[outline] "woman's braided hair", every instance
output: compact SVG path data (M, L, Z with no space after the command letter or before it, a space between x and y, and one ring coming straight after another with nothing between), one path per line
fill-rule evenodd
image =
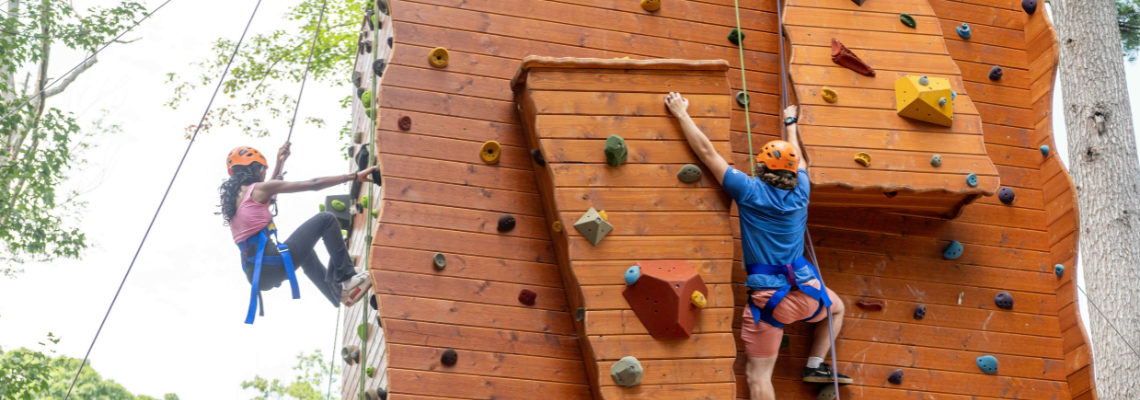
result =
M246 166L235 166L231 167L233 174L219 187L218 191L221 196L222 215L224 219L224 225L228 226L237 209L236 199L240 194L241 187L256 183L261 182L261 173L267 167L258 162L254 162Z

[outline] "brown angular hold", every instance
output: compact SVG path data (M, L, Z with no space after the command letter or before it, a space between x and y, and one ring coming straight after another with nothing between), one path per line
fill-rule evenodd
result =
M863 75L874 77L876 75L874 70L841 43L837 39L833 38L831 44L832 61L837 64L843 66Z
M878 311L882 310L885 306L885 302L882 300L861 300L857 302L857 306L862 309L869 311Z
M529 306L535 305L537 293L529 289L522 289L519 294L518 299L522 304Z
M641 322L654 338L686 338L691 335L701 309L690 302L693 292L699 292L707 298L709 291L701 277L689 262L681 260L656 260L639 262L641 274L638 280L623 291L623 295Z

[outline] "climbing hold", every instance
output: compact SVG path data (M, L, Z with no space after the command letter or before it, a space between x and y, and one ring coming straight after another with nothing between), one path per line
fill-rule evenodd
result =
M904 372L902 369L898 369L890 374L888 378L888 382L892 384L898 385L902 384L903 380Z
M353 142L357 144L361 143L363 139L363 132L359 131L358 131L354 133L353 138Z
M382 77L387 65L387 61L383 59L378 59L372 63L372 69L374 73L377 77Z
M358 346L346 346L342 348L342 358L348 366L359 362L359 356L360 352Z
M377 218L378 216L378 211L380 210L372 210L371 213L373 218Z
M1003 187L999 189L998 196L999 200L1004 204L1011 205L1015 198L1015 194L1013 189L1009 187Z
M942 159L940 155L936 154L934 155L933 155L930 161L930 164L935 167L940 167L942 163Z
M878 311L882 310L885 306L885 301L876 299L865 299L857 302L856 305L860 308L869 311Z
M939 105L939 99L953 96L948 78L938 78L905 76L895 81L895 88L897 103L896 109L899 116L950 127L953 123L953 104L948 104L944 107Z
M493 165L498 163L502 151L500 144L496 141L487 141L482 146L480 152L480 157L483 162L489 165Z
M690 297L690 303L694 306L702 309L706 308L708 304L707 299L704 294L699 291L694 291Z
M361 396L362 400L378 400L378 394L375 389L368 389L362 393ZM371 377L371 373L367 376ZM370 370L373 367L369 367Z
M375 22L379 22L379 18L375 14L373 10L367 10L364 14L364 20L368 26L368 30L375 30ZM375 19L372 17L376 17Z
M448 50L442 47L437 47L432 50L429 54L429 64L436 68L445 68L448 64L449 58L449 54Z
M900 21L908 27L912 28L916 28L916 22L914 18L910 15L906 13L902 13L900 16Z
M556 232L561 232L562 230L562 225L561 221L555 221L552 225L552 229Z
M837 399L837 395L836 390L834 385L820 385L822 386L816 396L817 400L833 400ZM857 2L858 5L859 0L852 0Z
M867 0L852 0L853 2L859 6L863 5Z
M378 10L382 13L386 15L390 15L387 0L376 0L376 6Z
M357 329L358 337L363 341L367 341L367 336L369 332L368 327L366 323L363 323L359 324Z
M373 294L371 295L370 296L369 303L372 309L374 310L378 310L378 306L376 296L377 295Z
M1059 278L1063 276L1065 268L1064 265L1060 264L1056 264L1054 267L1056 276Z
M610 135L606 140L604 150L608 164L612 167L617 167L626 161L628 155L628 151L625 140L621 137L617 135Z
M392 48L394 44L394 39L393 37L389 37L387 40L387 41L389 48Z
M612 378L617 385L624 387L630 387L638 385L642 379L643 369L639 361L635 357L627 356L622 358L612 366L610 372Z
M412 126L412 121L410 117L405 115L400 117L398 121L398 125L399 129L406 131L410 130Z
M951 90L951 101L954 101L956 99L956 95L957 95L955 91Z
M440 360L442 365L449 366L453 366L457 363L458 357L457 352L453 349L446 349L442 354Z
M677 178L681 181L685 183L692 183L700 180L702 173L700 168L695 165L691 164L685 164L677 174Z
M898 192L896 191L893 191L889 192L884 192L884 195L888 198L893 198L897 196Z
M369 40L364 40L366 41L361 41L358 46L359 50L360 48L360 53L365 54L371 54L372 50L372 42Z
M1014 302L1012 295L1007 292L1001 292L996 295L994 301L996 306L1002 309L1009 310L1013 308Z
M603 219L601 217L595 209L591 207L574 225L574 228L584 236L591 244L596 246L613 228L611 224Z
M745 34L738 29L734 28L728 36L728 40L733 44L739 46L741 41L745 38Z
M1040 147L1040 151L1043 156L1048 157L1048 156L1050 152L1050 147L1047 145L1043 145L1041 146Z
M355 88L356 87L360 87L362 84L362 74L358 71L353 71L351 76L351 80Z
M366 195L362 197L360 203L363 207L368 207L369 205L369 196Z
M957 32L961 38L966 39L970 39L972 33L970 28L968 24L963 23L958 27L956 28Z
M361 87L357 87L356 90L357 90L356 95L359 98L363 98L363 95L365 91L365 88Z
M640 277L640 266L634 265L627 269L624 275L625 283L628 285L632 285L637 282Z
M953 260L959 258L962 254L964 250L963 246L960 242L956 241L952 241L945 249L943 253L943 258Z
M529 289L522 289L519 294L518 297L519 302L525 305L530 306L535 305L537 293Z
M366 368L366 375L369 377L374 377L374 367L369 366L369 367ZM374 389L369 389L370 391L374 391Z
M860 152L862 153L858 153L854 156L854 160L861 165L865 167L869 167L871 163L871 158L869 154Z
M377 184L377 185L381 185L383 180L382 174L380 169L378 168L373 170L370 174L371 180Z
M348 231L346 230L342 230L341 229L342 237L347 238L348 234Z
M319 211L321 212L325 212L326 209L324 204L319 204Z
M780 349L785 349L790 347L790 338L787 334L783 334L781 342Z
M997 373L998 369L998 362L996 358L992 356L986 355L976 359L976 363L980 370L987 374L993 374Z
M536 149L531 149L530 154L535 163L541 166L545 166L546 162L540 150Z
M735 99L738 104L739 105L744 108L748 108L750 102L750 98L746 92L742 91L736 94Z
M703 309L690 306L694 291L708 297L709 289L698 272L689 262L682 260L642 260L638 262L640 269L640 277L635 285L626 286L622 295L648 333L654 338L661 339L690 337Z
M506 232L510 231L515 228L516 224L515 218L511 215L507 214L503 214L498 220L497 229L500 232Z
M333 208L334 209L338 211L344 211L346 207L345 203L339 200L333 200L331 204Z
M939 100L939 107L945 107L947 104L947 100L945 97L941 97Z
M608 216L605 210L600 210L602 211L598 211L599 216L600 216L603 220L608 222Z
M833 37L831 44L831 56L834 63L841 65L863 75L874 77L875 71L840 42Z
M992 81L997 81L1002 79L1003 75L1003 69L999 66L994 66L991 70L988 77Z
M836 90L832 88L826 86L822 88L821 94L822 92L822 97L826 102L831 103L835 103L838 99L838 95Z
M918 305L915 310L913 314L913 318L916 320L921 320L925 318L926 312L926 306L924 305Z
M433 264L437 270L443 270L446 266L447 261L445 256L441 253L435 253L433 257Z
M575 319L580 322L583 321L586 315L586 311L584 308L580 307L576 310L575 315Z
M365 112L366 116L370 119L374 119L375 115L375 109L371 108L369 108L365 110Z
M1021 4L1024 10L1028 14L1033 15L1037 8L1037 0L1022 0Z
M978 178L976 174L970 173L966 178L966 183L971 187L976 187L978 184Z
M661 0L641 0L640 4L643 9L651 12L659 10L661 6Z

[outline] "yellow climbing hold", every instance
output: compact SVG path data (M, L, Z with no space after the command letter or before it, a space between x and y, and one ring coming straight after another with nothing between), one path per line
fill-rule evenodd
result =
M922 76L906 76L895 81L895 86L897 103L896 107L898 115L909 118L950 127L953 123L953 103L947 103L943 106L939 104L941 98L949 98L953 96L949 80L945 78L937 78Z
M480 151L480 157L484 163L491 165L497 164L501 154L501 145L496 141L486 141L483 145Z
M555 221L552 225L552 229L556 232L561 232L562 230L562 225L560 221Z
M707 307L707 298L699 291L694 291L690 299L692 304L697 307L703 309Z
M829 103L834 103L838 100L838 96L837 91L833 89L826 86L822 88L822 95L823 99Z
M865 167L869 167L871 163L871 157L869 154L860 152L862 153L857 153L854 157L855 161Z
M604 220L608 222L608 216L604 210L600 210L602 211L598 211L599 216Z
M657 11L661 6L661 0L641 0L640 4L643 9L650 12Z
M437 47L432 50L429 54L428 60L430 65L436 68L443 68L447 66L449 59L449 53L447 49L442 47Z

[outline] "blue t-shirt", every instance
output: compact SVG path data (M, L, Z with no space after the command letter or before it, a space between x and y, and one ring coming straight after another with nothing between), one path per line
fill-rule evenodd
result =
M723 188L737 202L741 229L744 264L784 265L792 262L803 255L804 237L806 226L810 193L810 182L806 171L801 168L798 172L799 183L794 190L781 190L730 167L723 178ZM749 275L746 285L754 290L778 289L788 283L784 275ZM805 266L795 271L798 283L805 283L815 278L810 268Z

